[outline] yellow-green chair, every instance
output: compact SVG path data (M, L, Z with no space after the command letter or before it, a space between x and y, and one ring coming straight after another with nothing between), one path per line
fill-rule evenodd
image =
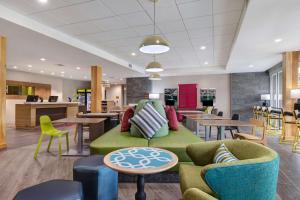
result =
M61 157L61 137L66 136L67 148L68 152L69 150L69 140L68 136L69 132L67 131L62 131L55 128L52 124L50 117L46 115L44 115L40 117L40 119L41 135L38 142L38 146L37 147L34 155L34 159L36 159L37 155L41 145L42 141L44 135L50 136L50 139L48 144L47 151L49 152L53 137L57 137L58 138L59 150L59 157Z

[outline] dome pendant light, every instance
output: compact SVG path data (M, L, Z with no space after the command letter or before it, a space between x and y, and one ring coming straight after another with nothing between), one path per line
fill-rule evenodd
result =
M159 0L150 0L154 5L154 31L153 35L149 36L145 38L140 46L139 50L143 53L150 54L159 54L164 53L170 50L169 44L168 43L165 39L158 35L156 35L156 2Z
M154 61L148 64L146 67L145 71L148 72L155 73L164 71L164 69L163 69L161 64L160 63L156 61L156 58L154 54Z
M154 73L149 76L149 80L158 81L156 80L161 80L161 76L159 75L160 74Z

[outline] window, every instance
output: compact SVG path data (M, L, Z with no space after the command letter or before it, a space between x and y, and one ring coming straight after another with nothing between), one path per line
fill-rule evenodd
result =
M279 71L272 74L271 75L270 79L271 93L271 97L270 106L275 107L282 107L282 71Z

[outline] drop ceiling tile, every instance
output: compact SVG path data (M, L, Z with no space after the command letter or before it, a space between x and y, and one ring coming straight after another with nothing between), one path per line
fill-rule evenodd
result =
M186 19L184 19L184 22L188 30L200 29L203 28L212 27L213 25L212 18L213 20L212 16L204 16L206 17L201 17Z
M243 6L244 6L245 0L216 0L218 1L213 1L214 7L214 13L218 13L231 11L236 10L242 10Z
M88 22L72 24L56 28L68 34L75 35L79 35L90 34L99 32L104 31L104 30L100 28L100 27L95 24L95 21L88 21Z
M207 44L209 44L213 42L213 38L211 35L210 37L206 37L192 38L191 41L194 46L195 47L199 47L205 45L203 46L207 46Z
M156 8L158 9L164 7L169 7L174 6L176 5L175 0L161 0L156 3ZM154 12L153 11L153 2L152 2L149 0L138 0L139 2L145 10L150 11Z
M181 14L184 19L189 18L191 18L203 16L212 15L212 1L208 0L201 0L197 1L190 2L183 4L179 4L178 6Z
M110 8L114 13L118 15L122 14L126 14L139 11L142 11L142 8L139 3L135 0L125 0L127 1L121 0L102 0L102 2Z
M106 18L98 20L97 20L94 22L96 26L98 26L105 31L115 30L128 28L128 26L120 17L116 16L112 17Z
M60 26L66 24L65 22L64 22L58 17L47 12L43 12L41 13L35 14L30 16L32 19L36 21L45 25L47 25L51 27L55 27Z
M120 15L121 18L126 21L127 24L131 26L139 26L153 24L152 20L149 17L145 12L136 12L134 13L127 14L123 15Z
M159 23L158 24L159 29L164 33L180 32L185 31L185 27L181 19L180 20L172 21L170 21Z
M194 38L203 37L201 38L205 37L206 37L206 38L211 36L213 33L213 29L211 28L205 28L201 29L195 30L190 30L188 31L190 36L192 39Z
M51 16L57 18L55 19L60 19L64 24L68 24L73 23L86 21L90 20L103 18L112 16L113 14L110 10L105 7L102 2L96 1L91 1L91 2L73 5L41 13L32 15L39 18L41 14L42 14L46 13Z
M235 34L237 29L237 26L239 25L235 24L229 24L231 25L215 26L214 29L214 35L224 35Z
M152 35L154 32L154 26L152 25L147 25L143 26L136 26L132 28L141 36L143 36ZM161 34L161 32L159 28L157 26L156 28L156 34Z
M179 13L177 8L175 4L173 5L168 6L164 7L164 6L157 7L156 12L156 21L157 23L169 21L176 20L180 20L181 18L180 13ZM153 8L149 9L151 10L147 10L148 14L150 15L153 20L154 18Z
M184 32L178 32L165 34L167 40L171 42L174 41L174 42L179 40L184 41L189 41L189 38L187 32L183 31Z
M241 11L232 11L230 12L222 13L214 15L214 25L217 26L227 25L234 24L238 24L241 16Z
M117 30L102 32L94 34L86 35L84 37L91 39L95 41L106 41L113 40L124 39L137 36L137 34L134 30L130 29L123 29L121 30Z

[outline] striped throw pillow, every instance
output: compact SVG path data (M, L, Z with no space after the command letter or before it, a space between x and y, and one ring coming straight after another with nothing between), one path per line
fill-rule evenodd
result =
M216 152L213 160L215 164L216 163L231 162L238 161L238 160L227 148L224 143L222 144L221 144L219 148L218 148Z
M143 109L138 112L134 117L130 119L130 123L138 128L143 137L147 139L151 139L160 128L166 124L167 124L168 121L156 111L154 107L149 103L147 103L143 108Z

